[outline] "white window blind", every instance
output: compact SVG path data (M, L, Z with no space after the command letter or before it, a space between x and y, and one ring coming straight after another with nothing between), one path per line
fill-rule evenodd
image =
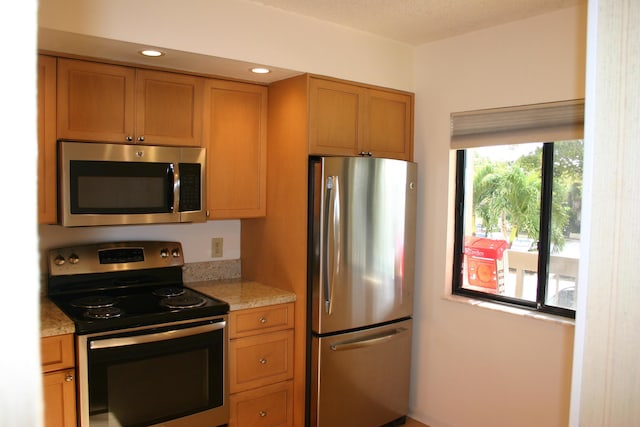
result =
M460 149L496 145L537 142L548 142L579 139L583 139L584 115L584 99L526 105L513 107L489 109L451 113L451 149Z

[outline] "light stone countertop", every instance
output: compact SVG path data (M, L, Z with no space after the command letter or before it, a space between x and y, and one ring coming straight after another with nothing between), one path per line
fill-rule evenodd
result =
M40 323L41 337L44 337L74 333L75 329L73 321L68 317L51 301L47 297L43 296L40 302Z
M229 279L225 280L211 280L185 283L186 286L228 303L231 311L291 302L296 300L295 293L266 285L256 282L239 279ZM40 323L41 337L65 334L75 332L74 323L51 301L43 295L40 305Z
M295 293L256 282L239 279L230 279L226 280L204 281L185 283L185 286L226 302L230 305L230 311L240 310L284 303L294 302L297 299Z

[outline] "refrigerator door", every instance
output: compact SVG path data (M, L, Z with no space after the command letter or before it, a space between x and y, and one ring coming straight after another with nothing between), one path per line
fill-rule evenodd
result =
M324 157L312 159L310 171L310 283L312 303L312 331L322 334L366 326L412 316L413 293L417 164L398 160L361 157Z
M314 335L313 340L312 382L310 416L310 427L319 427L381 426L406 415L408 410L412 319L388 325L350 333L320 338Z

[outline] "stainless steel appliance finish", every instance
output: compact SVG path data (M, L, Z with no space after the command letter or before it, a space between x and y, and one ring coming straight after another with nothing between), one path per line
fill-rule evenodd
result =
M80 427L120 426L209 427L226 425L229 419L228 362L228 304L185 287L182 282L183 252L179 242L132 241L85 245L50 250L48 254L49 272L46 295L75 322L78 383L78 415Z
M320 337L314 335L312 345L313 353L317 355L317 362L313 364L313 378L322 377L322 384L313 388L311 397L313 402L311 418L317 422L311 425L332 426L365 426L378 427L406 416L409 398L409 385L410 365L408 356L411 351L411 318L385 326L332 336Z
M417 164L398 160L363 157L317 157L310 160L309 243L309 296L310 300L309 385L309 425L313 427L334 427L360 425L374 427L393 422L406 416L408 408L408 398L412 313L413 305Z
M86 142L58 141L59 221L63 226L85 226L193 222L206 222L206 148L113 144Z

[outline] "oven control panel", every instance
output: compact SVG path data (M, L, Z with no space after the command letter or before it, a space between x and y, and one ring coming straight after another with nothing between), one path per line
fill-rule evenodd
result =
M49 275L53 276L62 275L99 273L179 266L184 266L184 260L181 243L177 242L155 241L132 241L130 242L114 242L84 245L53 249L48 252Z

